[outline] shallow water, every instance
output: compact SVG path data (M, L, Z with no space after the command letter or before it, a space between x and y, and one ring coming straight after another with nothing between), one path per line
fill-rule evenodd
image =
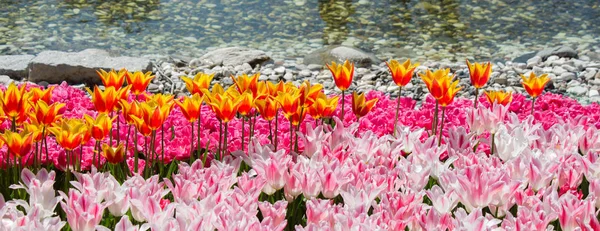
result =
M494 58L505 54L499 51L515 44L518 50L523 47L532 49L562 43L593 47L598 45L600 34L600 2L596 0L548 1L491 0L487 1L471 0L383 0L379 1L321 0L317 1L301 0L257 0L245 1L215 0L171 1L145 0L127 1L121 0L95 1L77 0L67 1L45 0L0 0L0 54L32 54L51 49L55 50L76 51L91 47L107 49L117 53L133 55L150 54L175 54L193 56L207 48L238 45L258 48L288 57L298 56L327 44L342 44L355 46L381 55L420 56L436 59L463 57Z

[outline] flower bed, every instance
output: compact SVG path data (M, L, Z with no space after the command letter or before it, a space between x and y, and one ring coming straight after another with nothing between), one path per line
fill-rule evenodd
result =
M7 144L0 150L2 169L0 208L0 230L126 230L501 230L599 230L598 213L600 206L600 133L600 107L596 104L582 106L572 99L552 94L536 95L534 104L523 95L515 94L506 102L490 97L480 97L476 107L470 99L443 98L460 88L431 95L416 109L416 101L408 98L393 99L381 92L368 92L363 100L359 94L345 94L343 99L322 95L320 86L305 83L299 87L272 84L252 86L256 77L243 76L235 79L237 84L227 90L214 87L208 92L209 75L187 80L189 89L198 96L178 99L175 107L170 96L144 96L145 86L137 86L129 78L127 90L133 94L121 94L105 80L106 90L93 89L91 99L85 92L63 84L56 86L46 95L31 85L21 88L10 86L1 95L5 116L3 141ZM9 102L17 102L19 88L28 115L19 114L19 107L7 107ZM111 73L119 86L118 76L146 78L142 73ZM347 84L347 80L339 77L334 63L331 68L337 84ZM434 93L436 84L452 84L436 77L429 80ZM249 89L265 87L267 94L275 96L261 98L260 90L246 92L245 87ZM395 117L399 126L394 132ZM200 97L208 102L203 106Z

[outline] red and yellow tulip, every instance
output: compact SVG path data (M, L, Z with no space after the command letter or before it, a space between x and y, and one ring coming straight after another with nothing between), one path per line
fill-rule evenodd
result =
M257 73L249 77L247 74L240 75L242 76L235 77L232 75L231 77L236 87L238 92L241 94L249 90L252 93L253 97L257 97L258 79L260 77L260 73Z
M366 101L366 99L364 93L357 94L356 92L353 92L352 97L352 109L356 117L359 119L369 113L376 104L378 102L378 98L370 99L372 100Z
M117 90L113 87L108 87L103 91L95 85L93 93L90 89L86 89L92 96L92 102L99 113L109 113L114 110L116 105L120 99L120 95L119 95Z
M210 85L211 82L214 77L214 74L198 73L192 78L190 78L186 76L181 77L184 82L185 82L187 90L193 95L196 94L200 94L198 95L203 96L203 89L209 89Z
M59 111L66 105L63 103L54 103L50 105L48 105L45 101L41 100L39 101L38 101L34 107L34 111L30 117L34 118L37 122L45 126L51 125L62 117L63 116L59 114Z
M25 85L20 86L22 87L17 87L14 83L10 83L6 91L0 93L0 102L2 105L2 109L7 117L15 120L19 118L25 118L29 108L28 97L25 90Z
M26 132L24 131L19 133L6 130L0 137L7 146L10 152L18 158L22 157L29 153L32 149L33 137L32 133Z
M182 102L178 101L174 101L178 105L182 112L184 116L189 122L192 122L197 121L200 115L200 110L204 97L205 96L200 96L200 94L194 94L193 96L189 97L185 97Z
M116 117L115 118L111 118L105 113L99 113L95 119L92 117L88 115L84 115L84 118L88 124L88 125L90 129L90 133L91 137L98 141L102 140L103 139L108 136L112 128L112 124Z
M438 100L439 105L442 107L446 107L451 103L452 103L457 93L461 88L459 87L458 86L459 81L458 80L454 82L453 82L448 89L442 98Z
M521 75L522 80L523 80L522 84L525 89L531 97L536 98L542 93L546 85L550 80L550 79L547 74L543 74L539 76L536 76L532 71L529 77L525 77L524 75Z
M131 117L135 115L140 118L144 115L139 104L136 100L130 103L128 101L124 100L120 100L119 103L123 113L122 113L124 117L127 124L134 125L136 121Z
M126 76L126 80L127 84L131 86L131 91L135 96L140 95L146 92L146 88L147 88L150 82L154 77L151 72L148 72L144 73L140 71L133 72L135 73L128 72Z
M40 88L31 88L28 92L29 97L27 97L32 105L35 105L39 100L46 102L46 104L50 104L51 99L52 97L52 93L55 87L56 86L51 86L43 90Z
M472 83L475 88L481 88L485 86L489 79L492 72L492 65L490 62L486 63L475 63L471 64L467 58L466 62L469 70L471 83Z
M102 148L102 152L101 154L107 161L108 162L112 164L117 164L123 162L125 158L125 149L122 143L118 145L116 146L118 147L113 147L106 144L103 144Z
M347 59L343 64L336 64L338 63L334 62L333 61L331 65L327 64L328 69L330 70L334 79L334 81L337 87L342 91L343 91L347 90L350 86L351 85L354 73L354 63L349 62Z
M279 105L275 99L268 97L270 98L260 99L255 101L255 106L258 111L263 118L267 121L271 121L277 116L277 112L279 108Z
M276 99L278 102L286 118L290 118L293 115L297 113L299 106L300 108L299 102L299 98L302 96L297 92L292 92L294 93L286 92L280 92Z
M166 105L161 107L157 102L152 101L150 102L141 103L140 106L142 113L142 118L132 115L132 119L136 120L136 124L143 124L147 125L150 129L154 131L160 128L165 121L169 114L172 106Z
M496 91L486 91L485 94L487 99L489 103L493 105L494 103L503 105L505 106L511 103L512 99L512 92Z
M227 123L232 120L235 116L237 112L241 99L235 99L229 96L225 96L219 97L211 97L207 104L209 104L215 113L217 118L223 123Z
M445 96L446 93L450 87L452 83L453 76L449 75L450 69L440 69L433 72L427 70L425 74L420 74L420 76L426 85L431 95L437 100L438 100Z
M77 119L66 119L52 127L48 128L51 133L55 135L57 143L65 149L69 151L73 150L81 144L84 139L85 133L88 132L85 124L81 120Z
M387 65L392 77L393 81L400 87L406 86L411 80L414 73L414 71L419 65L419 63L417 63L411 64L411 63L410 59L407 59L404 63L400 64L401 63L396 60L390 60L390 63L386 62L386 66Z
M318 96L314 103L311 107L308 108L309 112L310 115L315 119L327 118L332 117L334 112L338 105L339 101L339 96L328 98L325 94L321 92Z
M107 72L105 70L101 69L96 71L102 82L105 87L113 87L117 90L118 90L122 87L124 82L127 75L127 71L126 69L122 69L117 72L114 70Z

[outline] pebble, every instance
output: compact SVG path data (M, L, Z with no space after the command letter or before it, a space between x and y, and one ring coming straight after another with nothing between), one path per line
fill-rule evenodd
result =
M567 92L578 96L586 94L588 90L587 87L581 86L574 86L567 89Z

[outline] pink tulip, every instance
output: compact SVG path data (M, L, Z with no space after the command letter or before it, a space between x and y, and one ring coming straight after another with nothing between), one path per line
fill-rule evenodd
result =
M272 204L268 202L259 202L258 204L263 218L270 218L270 222L269 222L268 226L274 228L283 225L284 228L287 223L286 218L286 210L288 203L287 201L279 201L274 204Z
M98 202L96 198L92 195L85 195L76 190L70 188L68 196L60 191L61 196L67 200L64 202L60 202L62 208L65 212L67 216L67 220L72 230L77 231L93 231L100 222L105 208L105 206Z

